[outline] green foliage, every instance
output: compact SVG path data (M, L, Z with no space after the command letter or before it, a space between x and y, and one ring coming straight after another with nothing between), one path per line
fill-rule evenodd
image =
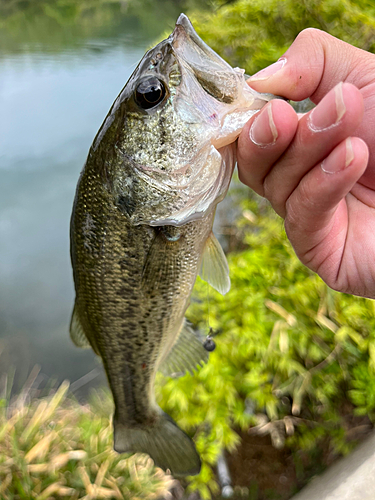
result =
M244 67L248 73L252 74L278 59L283 54L302 29L310 27L318 28L365 50L374 51L375 47L375 4L370 0L359 2L355 0L302 0L298 2L291 0L239 0L228 4L221 1L213 2L214 12L203 13L197 10L191 14L191 18L197 31L204 40L234 66Z
M91 404L83 406L73 400L65 399L69 384L63 383L54 395L48 398L26 403L27 395L23 393L10 406L5 399L0 400L0 499L5 500L41 500L66 498L75 499L139 499L156 500L167 496L174 483L173 479L154 467L152 460L146 455L137 454L130 457L116 454L112 448L112 429L108 415L113 405L108 391L97 393Z
M188 432L194 431L197 447L203 460L201 475L191 479L190 487L199 489L203 498L210 498L210 493L217 490L213 468L220 452L224 450L233 451L240 443L238 431L246 431L258 423L253 411L266 414L273 443L276 447L283 446L284 440L292 450L313 450L322 439L328 439L335 451L346 453L348 449L342 405L349 399L354 404L359 415L368 415L375 420L375 310L373 301L334 292L299 262L286 238L282 222L264 202L246 200L237 227L244 250L229 256L230 273L232 284L231 291L223 297L211 289L208 297L208 285L200 280L196 286L196 298L188 312L191 321L207 332L207 319L215 330L222 332L216 338L217 348L210 356L209 362L194 376L161 380L159 395L160 405ZM295 435L287 437L286 427L295 427ZM292 400L292 407L284 404L286 400Z
M188 312L191 321L207 332L207 320L219 334L216 339L217 349L211 354L209 363L193 376L187 375L181 378L159 378L158 397L160 404L195 440L203 461L201 474L190 479L190 490L198 489L205 500L219 491L213 468L222 450L232 452L241 445L240 432L261 432L267 425L274 445L279 448L285 444L295 453L298 473L298 449L316 452L318 443L325 440L338 452L348 452L348 433L343 408L350 400L355 414L375 420L375 313L373 301L335 293L299 262L285 236L282 223L262 200L245 200L241 217L236 224L238 251L229 256L232 289L224 298L215 292L204 283L198 280L195 299ZM112 433L108 416L108 395L98 397L91 407L63 401L65 385L54 398L36 403L8 405L7 398L0 401L0 497L6 499L65 497L76 498L92 493L95 485L96 494L119 496L116 487L125 498L159 498L171 488L172 480L154 468L145 456L121 457L112 452ZM375 8L373 2L348 0L270 0L206 1L204 11L199 0L190 0L190 16L200 36L234 66L238 65L253 73L276 60L289 46L300 31L308 27L320 28L350 43L370 51L375 49ZM0 41L10 50L26 37L31 45L45 41L50 49L58 51L84 38L109 38L126 32L139 23L150 40L156 37L161 29L159 11L167 11L173 2L90 0L75 2L71 0L14 0L0 5ZM175 19L178 12L173 8L170 19ZM261 413L268 423L260 425Z

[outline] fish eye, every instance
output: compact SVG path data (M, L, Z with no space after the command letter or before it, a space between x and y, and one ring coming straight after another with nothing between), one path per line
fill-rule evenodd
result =
M135 93L135 100L138 105L143 109L149 109L154 107L161 102L164 98L166 94L166 89L164 83L155 77L151 77L140 82L137 87Z

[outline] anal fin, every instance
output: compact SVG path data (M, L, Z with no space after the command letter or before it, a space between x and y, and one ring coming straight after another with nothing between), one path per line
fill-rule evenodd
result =
M185 320L178 337L167 357L160 367L160 371L166 376L177 373L185 374L187 372L193 374L197 369L200 366L208 361L209 355L198 335L189 324L186 320Z

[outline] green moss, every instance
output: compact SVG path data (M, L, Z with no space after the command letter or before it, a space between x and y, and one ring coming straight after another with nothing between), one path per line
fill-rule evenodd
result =
M109 416L113 405L108 391L97 393L90 405L81 405L66 396L69 384L64 382L53 396L26 403L27 395L21 394L11 405L2 400L0 407L0 499L5 500L37 499L41 500L67 498L73 499L84 498L139 499L156 500L167 496L175 481L159 469L155 468L149 456L138 454L131 456L118 454L112 450L112 429Z

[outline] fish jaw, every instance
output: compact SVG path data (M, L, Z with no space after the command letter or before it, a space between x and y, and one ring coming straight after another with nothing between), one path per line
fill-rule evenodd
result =
M205 165L210 162L211 169L204 168L197 174L195 182L191 182L188 186L184 186L183 192L186 198L186 203L182 208L164 219L158 218L149 221L150 226L161 226L165 225L182 226L195 220L204 219L225 196L228 190L236 160L235 148L232 143L218 150L214 146L210 146Z
M270 100L275 97L270 94L261 94L252 89L246 82L244 69L233 68L206 44L197 34L187 16L182 13L177 20L175 30L170 36L174 50L181 65L187 73L192 73L207 95L200 94L200 99L193 95L194 100L206 118L207 126L215 124L210 139L212 145L219 149L235 141L248 120Z

